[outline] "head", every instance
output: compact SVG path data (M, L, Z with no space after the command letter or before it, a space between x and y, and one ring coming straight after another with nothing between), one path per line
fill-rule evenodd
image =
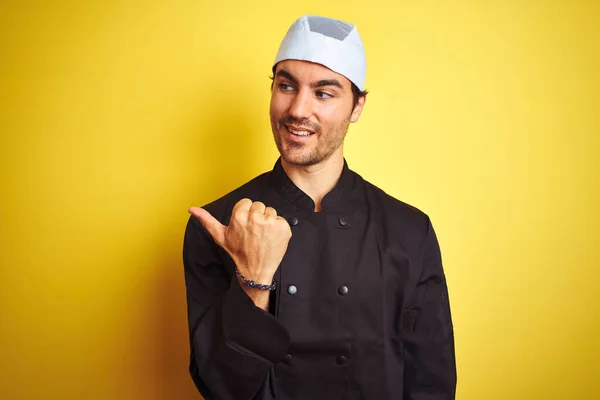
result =
M270 119L275 141L283 160L289 164L300 166L307 166L319 164L333 157L343 157L343 143L350 123L357 122L364 107L367 93L364 89L365 61L361 42L355 27L344 22L321 17L302 17L292 25L281 45L273 68Z

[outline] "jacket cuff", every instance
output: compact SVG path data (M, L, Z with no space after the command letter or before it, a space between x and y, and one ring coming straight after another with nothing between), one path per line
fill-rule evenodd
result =
M290 342L290 336L289 332L282 323L269 313L256 306L252 300L242 288L235 274L231 280L230 288L223 302L223 329L227 346L237 348L242 352L252 353L273 365L281 361L288 349Z

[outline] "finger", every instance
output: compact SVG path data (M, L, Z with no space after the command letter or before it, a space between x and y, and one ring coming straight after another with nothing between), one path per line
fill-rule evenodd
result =
M197 207L192 207L187 211L201 222L204 227L208 232L217 244L222 247L224 243L226 227L223 225L216 219L207 211L201 208Z
M246 226L250 209L253 203L249 198L243 198L237 202L234 206L232 210L232 214L230 220L230 225L237 225Z
M239 211L248 212L249 212L251 207L253 203L251 199L246 198L242 198L244 199L239 200L234 206L232 210L232 214L234 214Z
M280 216L277 216L276 218L278 222L283 226L281 227L285 226L285 230L291 237L292 232L291 227L288 221L284 218Z
M270 207L266 207L265 211L264 213L266 217L273 218L277 218L277 212L274 208Z
M251 207L250 209L250 213L256 213L262 215L266 212L265 211L266 207L264 203L260 202L254 202Z

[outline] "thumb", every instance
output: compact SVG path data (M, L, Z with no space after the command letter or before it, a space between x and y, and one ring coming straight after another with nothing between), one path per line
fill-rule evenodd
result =
M207 211L202 208L196 207L190 207L188 212L201 222L204 227L209 233L217 244L222 247L225 239L225 233L226 227L223 225L216 219Z

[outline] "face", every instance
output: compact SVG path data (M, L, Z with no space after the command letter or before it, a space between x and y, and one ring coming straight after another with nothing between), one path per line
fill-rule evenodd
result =
M270 108L270 119L275 141L283 160L289 164L300 166L316 165L336 156L343 157L343 142L350 123L359 119L366 97L359 98L358 104L353 109L353 95L350 81L343 76L319 64L296 60L285 60L276 65Z

